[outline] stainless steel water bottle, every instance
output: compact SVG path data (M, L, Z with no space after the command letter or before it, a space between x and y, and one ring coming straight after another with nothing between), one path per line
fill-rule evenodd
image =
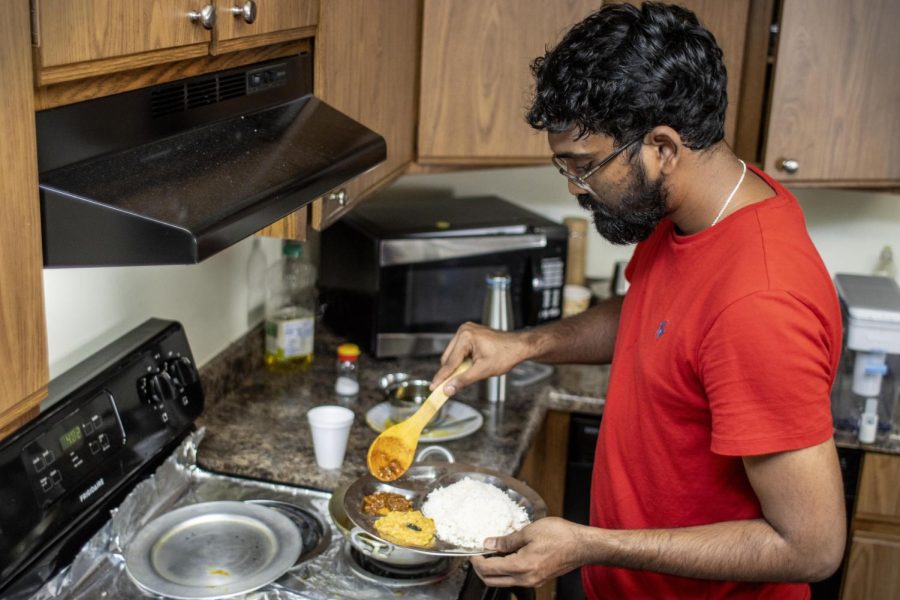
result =
M482 323L492 329L503 331L510 331L513 327L513 316L510 291L511 279L509 275L504 273L496 273L486 276L487 292L485 302ZM488 378L483 385L484 397L490 402L502 402L506 399L507 385L507 379L506 374Z

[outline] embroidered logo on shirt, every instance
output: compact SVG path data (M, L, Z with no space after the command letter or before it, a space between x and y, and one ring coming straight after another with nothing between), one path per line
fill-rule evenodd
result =
M657 340L658 339L662 337L661 336L665 333L665 329L667 325L667 320L662 320L659 325L655 335Z

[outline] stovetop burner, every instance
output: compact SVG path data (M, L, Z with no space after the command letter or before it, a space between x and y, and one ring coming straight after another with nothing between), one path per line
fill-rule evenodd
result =
M331 529L318 514L297 505L282 501L266 499L252 499L247 502L275 509L289 518L296 526L300 532L302 543L302 549L294 565L298 565L322 553L328 546L331 540Z
M342 551L352 572L363 580L389 587L400 588L432 584L444 580L458 567L457 561L444 557L436 557L435 561L421 565L405 566L392 565L369 557L360 552L345 540Z

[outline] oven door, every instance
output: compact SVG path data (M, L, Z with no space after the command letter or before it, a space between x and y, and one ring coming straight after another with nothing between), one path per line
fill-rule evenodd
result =
M376 311L376 352L378 356L427 355L440 354L458 327L466 321L481 322L486 292L486 278L489 274L502 273L510 276L514 327L518 328L531 323L529 318L535 263L539 263L547 243L546 236L537 234L530 235L389 240L382 244L380 260L379 301Z
M489 274L500 273L510 276L514 329L535 325L558 317L565 265L564 250L559 244L549 243L544 234L470 236L389 240L381 243L378 303L376 310L376 330L375 351L378 356L440 355L459 326L467 321L481 322L487 288L485 280Z
M467 321L481 322L486 292L485 278L491 273L503 273L512 276L511 294L514 322L517 328L522 325L521 307L522 289L527 267L526 261L511 254L504 256L483 257L477 260L469 259L387 268L382 273L383 289L377 311L378 332L376 338L377 355L382 356L425 355L440 354L459 326Z

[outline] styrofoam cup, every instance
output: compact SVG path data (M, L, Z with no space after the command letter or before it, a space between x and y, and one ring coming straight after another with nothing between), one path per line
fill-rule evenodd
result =
M307 413L312 435L316 462L322 469L339 469L343 463L350 431L354 418L354 412L345 407L330 405L314 407Z
M582 312L588 308L591 300L592 293L587 287L570 284L566 284L563 290L563 316L570 316Z

